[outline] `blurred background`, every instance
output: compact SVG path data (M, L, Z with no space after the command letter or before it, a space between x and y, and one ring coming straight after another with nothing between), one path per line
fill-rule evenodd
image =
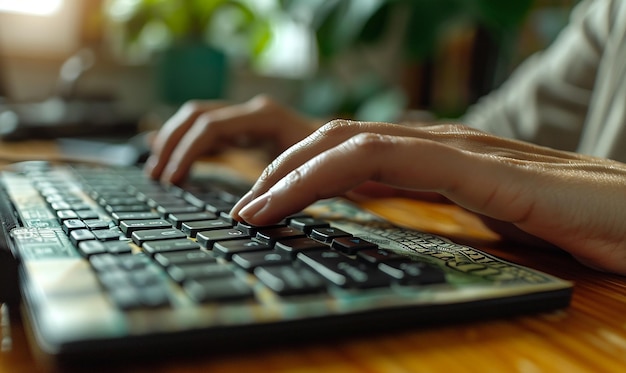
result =
M183 102L192 98L244 101L263 91L309 115L385 121L396 121L408 111L420 113L423 109L438 117L455 118L479 97L499 85L523 58L551 43L566 21L575 0L167 0L0 0L0 134L5 140L41 136L77 136L122 133L157 127Z

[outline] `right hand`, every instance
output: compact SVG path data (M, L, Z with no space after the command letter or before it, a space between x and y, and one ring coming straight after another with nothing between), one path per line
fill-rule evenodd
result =
M276 155L306 137L317 128L317 123L290 110L266 96L261 95L241 104L232 105L217 101L191 101L183 105L164 125L157 135L152 146L152 153L146 163L145 170L153 178L168 183L180 183L186 178L193 164L200 156L221 151L225 145L251 145L269 141L273 145Z

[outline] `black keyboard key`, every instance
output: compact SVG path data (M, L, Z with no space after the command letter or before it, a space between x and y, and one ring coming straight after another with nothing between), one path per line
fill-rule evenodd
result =
M319 274L329 281L341 287L350 288L370 288L388 286L391 282L391 277L381 271L377 268L350 258L336 251L314 251L300 253L296 257Z
M218 263L213 262L209 263L200 263L188 264L174 265L167 268L168 273L174 281L181 283L191 279L196 279L213 278L229 276L233 274L232 269L228 266Z
M148 212L140 212L136 213L130 212L117 212L112 214L112 217L115 223L119 225L120 221L127 220L140 220L157 219L161 216L155 212L150 211Z
M286 253L292 257L296 259L297 253L312 250L327 250L329 246L325 244L307 237L302 237L304 238L299 238L282 241L277 242L274 247L277 251L281 251Z
M161 240L182 238L186 238L186 235L181 231L177 229L171 228L169 229L141 230L133 232L131 237L134 243L139 246L142 246L144 242L151 241Z
M135 213L140 212L150 212L150 208L146 205L140 204L136 204L134 205L107 205L105 206L105 210L110 213L114 213L131 212Z
M256 239L269 245L272 246L278 241L297 238L301 238L306 237L304 232L289 226L276 227L278 228L262 229L256 232Z
M125 220L121 221L119 225L121 229L126 235L127 237L131 236L133 232L141 230L146 230L164 228L170 228L172 227L171 223L163 219L157 219L135 220Z
M193 221L183 223L180 230L186 234L190 237L195 238L198 232L219 229L232 228L232 225L225 221L220 219L211 220Z
M381 249L365 249L357 252L356 257L368 263L377 264L383 262L398 261L402 261L406 260L406 256L401 255L389 250Z
M199 250L188 251L170 252L166 252L155 254L154 258L161 266L166 267L176 265L190 264L205 263L218 263L214 256L207 252L197 249Z
M255 240L247 239L239 239L235 240L232 240L216 242L213 246L213 252L216 256L226 258L224 259L230 260L234 254L249 252L268 250L272 248L268 245Z
M330 224L324 220L311 217L295 217L289 220L289 225L306 233L306 234L310 234L313 228L319 228L330 227Z
M109 221L98 219L90 219L84 221L85 224L88 229L93 230L107 229L111 228L111 225Z
M183 223L186 222L204 220L212 220L217 218L216 215L207 211L202 212L180 213L173 213L168 215L167 220L176 228L180 229Z
M149 254L154 255L158 253L192 250L200 250L200 245L193 241L186 238L181 238L179 239L172 239L156 241L148 241L143 244L143 250Z
M316 273L305 267L297 268L291 265L280 265L278 266L259 267L255 268L254 273L261 282L275 292L281 295L285 295L304 294L318 292L325 289L326 285L325 281Z
M96 230L92 231L92 233L95 238L96 239L100 241L107 241L118 240L123 237L122 233L118 230L114 230Z
M184 289L190 298L198 302L225 301L245 300L254 297L253 291L248 284L241 279L233 275L228 277L213 279L192 280L184 284Z
M339 237L332 240L331 247L337 250L350 255L357 253L359 251L367 249L376 249L377 245L358 237Z
M90 240L94 240L96 239L93 233L87 229L78 229L71 232L69 237L71 242L77 247L79 243L83 241Z
M348 237L352 236L351 234L342 230L332 227L322 227L318 228L311 229L310 237L319 241L327 243L331 243L333 239L341 237Z
M233 255L232 258L233 263L245 270L251 272L257 267L291 263L292 259L288 255L272 250L264 251L241 253Z
M208 231L199 232L196 237L197 242L203 247L206 248L211 249L215 242L239 239L249 238L250 237L243 232L234 228L228 229L220 229Z
M202 210L196 206L188 205L182 205L178 206L158 206L156 209L158 214L164 218L168 219L170 215L174 214L199 212Z
M92 210L77 210L76 213L79 219L85 220L92 219L98 219L99 215L96 211Z
M71 231L78 229L82 229L86 228L85 224L82 220L76 219L71 219L63 221L63 227L62 225L63 230L66 234L70 234Z

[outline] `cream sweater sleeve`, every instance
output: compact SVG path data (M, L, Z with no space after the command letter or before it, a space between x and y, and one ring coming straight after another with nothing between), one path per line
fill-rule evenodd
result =
M482 130L506 137L515 138L555 148L573 151L578 149L591 103L600 63L608 32L607 23L609 0L587 0L580 3L572 12L570 21L550 47L524 61L501 87L479 100L466 114L462 119L464 123Z

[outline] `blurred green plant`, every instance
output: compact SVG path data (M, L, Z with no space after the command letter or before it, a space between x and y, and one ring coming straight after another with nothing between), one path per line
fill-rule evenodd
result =
M369 47L383 41L388 32L401 22L399 58L407 62L422 62L432 58L440 45L442 36L447 27L455 23L463 22L481 27L497 45L502 58L506 59L521 24L531 7L533 0L513 0L509 1L495 0L280 0L282 8L296 17L306 17L316 36L321 76L314 80L304 99L311 112L324 115L324 111L339 111L352 115L361 111L370 112L393 112L405 103L397 87L390 86L370 73L351 87L338 87L339 82L332 75L332 64L347 52ZM334 106L324 106L324 102L314 100L320 96L327 97L326 103L335 102ZM327 98L330 93L335 95L334 101ZM316 94L315 90L322 91L324 95ZM397 108L388 108L395 104Z
M239 58L251 61L261 55L271 40L270 20L257 10L250 1L238 0L107 0L104 6L104 11L108 24L109 36L116 52L124 58L131 61L145 61L155 52L160 51L177 44L202 43L221 51L233 58Z

